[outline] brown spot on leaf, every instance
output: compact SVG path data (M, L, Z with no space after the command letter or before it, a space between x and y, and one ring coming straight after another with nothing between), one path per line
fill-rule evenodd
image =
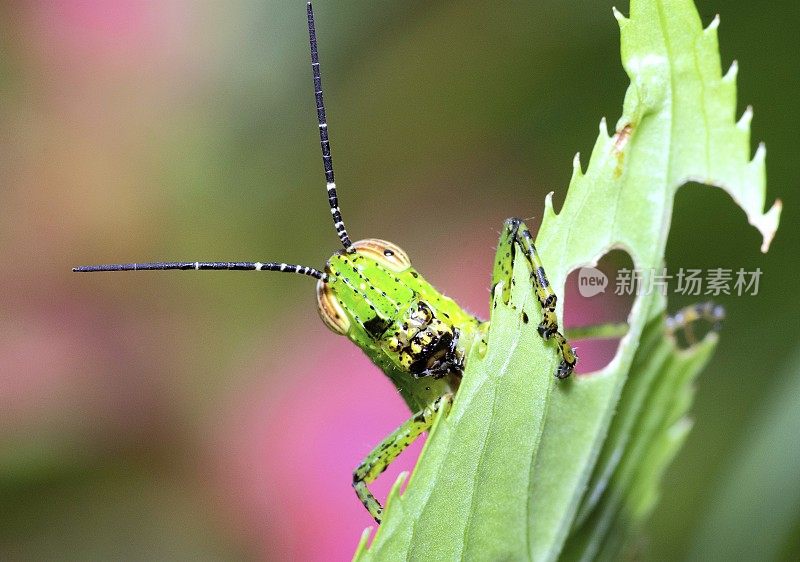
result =
M613 138L613 147L616 152L621 152L629 140L632 134L633 130L633 126L630 122L616 132Z
M628 123L616 132L613 138L613 146L612 151L617 160L617 164L614 171L614 177L619 178L622 174L624 166L625 154L624 150L632 135L633 131L633 124Z

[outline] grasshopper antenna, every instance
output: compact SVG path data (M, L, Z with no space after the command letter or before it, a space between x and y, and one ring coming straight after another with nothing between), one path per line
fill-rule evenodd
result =
M330 207L335 229L346 251L352 254L355 250L345 228L339 207L334 176L323 96L313 11L311 1L307 5L308 26L314 86L324 170ZM310 276L324 282L328 281L327 274L312 267L274 262L196 262L160 262L90 265L73 268L74 272L159 270L245 270L286 272Z
M313 77L321 148L329 202L335 229L346 251L350 253L355 251L345 228L339 207L328 133L328 127L324 103L317 43L312 2L307 2L307 9L308 27Z
M120 264L88 265L73 268L72 272L122 271L155 270L241 270L274 271L306 275L327 282L327 275L313 267L274 262L196 262L155 262Z

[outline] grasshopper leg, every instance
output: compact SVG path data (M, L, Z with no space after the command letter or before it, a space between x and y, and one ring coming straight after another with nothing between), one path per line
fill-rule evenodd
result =
M375 480L391 463L397 456L417 439L421 434L430 429L438 413L446 415L452 402L452 394L445 394L407 420L375 447L355 470L353 474L353 486L359 498L376 522L380 524L383 516L383 508L368 488L367 485Z
M538 328L539 334L546 340L552 339L556 341L562 359L556 371L556 378L567 378L573 371L578 359L572 347L559 329L556 311L557 296L552 289L548 280L540 257L533 242L533 238L528 228L520 219L510 218L505 221L503 232L497 249L493 275L493 287L501 280L505 281L503 288L503 298L506 303L510 296L510 289L513 261L517 251L521 252L525 257L531 270L530 278L544 316Z
M708 301L687 306L673 315L666 317L665 321L667 333L674 337L677 333L682 332L688 345L693 345L698 342L694 328L698 323L705 322L714 331L719 331L725 318L725 310L723 306ZM609 339L625 337L629 329L628 323L619 322L569 328L565 330L565 335L569 340L588 339Z
M697 343L697 339L693 328L700 322L704 322L708 323L713 331L719 331L722 323L725 317L725 309L721 305L717 305L710 301L693 304L681 309L673 315L667 317L665 322L667 331L670 335L675 336L678 332L682 332L688 345L691 346Z

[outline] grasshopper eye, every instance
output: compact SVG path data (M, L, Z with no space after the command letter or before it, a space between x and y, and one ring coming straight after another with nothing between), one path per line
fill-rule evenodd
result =
M318 312L325 325L334 332L342 335L346 335L350 327L350 322L332 288L328 283L321 280L318 281L316 290L317 294Z
M378 239L367 239L356 242L354 245L356 252L372 259L394 272L401 272L411 267L411 263L407 254L399 247L393 243Z

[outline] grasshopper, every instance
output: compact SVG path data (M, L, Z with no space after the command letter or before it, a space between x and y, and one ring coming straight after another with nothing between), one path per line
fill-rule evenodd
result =
M360 500L378 524L382 520L383 508L368 487L404 449L430 428L438 415L446 415L459 386L470 350L479 342L485 344L489 323L470 314L427 282L412 266L408 256L398 245L379 239L366 239L353 243L348 235L339 206L324 102L313 10L309 1L307 12L311 62L326 190L335 229L343 248L334 252L322 269L279 262L158 262L80 266L72 270L79 272L150 270L246 270L296 273L315 278L319 314L327 327L355 343L392 381L414 414L370 452L354 471L353 486ZM530 272L530 282L542 311L538 332L544 340L553 342L560 359L554 376L565 380L573 371L578 359L572 346L560 331L556 309L557 297L551 287L529 230L519 218L506 219L498 245L492 275L492 291L501 282L504 302L510 298L512 264L519 256L526 261Z

